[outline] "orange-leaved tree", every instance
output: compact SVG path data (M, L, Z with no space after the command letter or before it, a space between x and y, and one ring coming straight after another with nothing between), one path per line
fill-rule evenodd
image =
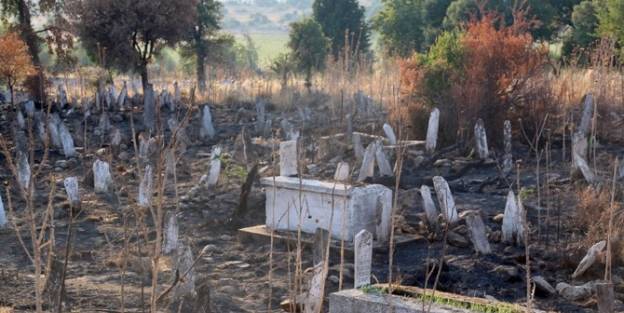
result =
M7 85L11 95L11 104L14 105L14 95L15 87L24 82L25 79L29 76L35 74L35 68L33 65L27 46L20 38L18 34L14 33L8 33L0 37L0 81Z

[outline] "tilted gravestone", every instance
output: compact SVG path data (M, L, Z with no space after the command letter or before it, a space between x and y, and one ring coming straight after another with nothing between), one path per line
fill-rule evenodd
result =
M392 127L387 123L386 122L383 126L384 134L385 132L386 137L391 145L396 145L397 143L397 139L394 131Z
M212 151L211 155L211 159L210 168L207 180L207 185L210 186L214 186L217 184L220 174L221 166L221 162L220 155L221 157L222 148L219 146L215 146Z
M177 219L175 212L170 211L166 213L165 222L165 227L164 231L165 235L164 238L163 250L163 254L168 255L172 253L177 251L178 246L178 242L179 230Z
M385 176L390 177L394 176L394 174L391 166L388 160L384 151L383 152L383 147L382 143L378 141L377 143L376 141L375 158L376 162L379 168L379 172L381 176Z
M438 108L434 108L430 114L427 131L426 138L425 148L428 153L432 153L436 150L438 134L439 126L439 122L440 112Z
M502 226L502 242L515 243L522 246L524 239L524 215L523 208L519 204L513 191L510 190L507 196Z
M76 154L75 146L74 145L74 141L70 132L64 124L65 123L60 123L59 127L59 131L63 149L64 155L67 157L74 157Z
M439 206L447 222L453 223L459 220L456 206L450 188L448 184L444 178L440 176L433 177L433 182Z
M431 192L429 187L425 185L422 185L420 191L422 199L424 209L428 223L432 227L437 227L438 223L438 212L434 202L432 198Z
M280 158L279 164L280 168L280 176L294 176L298 174L298 165L297 140L286 141L280 142L279 152Z
M364 181L366 178L374 176L375 160L376 144L373 142L368 145L364 153L361 167L359 173L357 181L360 182Z
M462 212L462 217L463 217L468 227L471 241L476 252L480 254L491 254L491 248L487 237L485 225L483 221L479 212L472 210Z
M145 89L144 94L143 122L144 126L149 130L154 130L156 118L156 110L155 97L153 88L153 84L148 84Z
M475 144L477 154L480 159L485 159L489 156L489 152L485 127L482 119L478 119L476 123L474 128Z
M31 176L31 170L29 164L28 158L26 153L18 151L17 156L17 164L18 178L18 182L23 189L28 190Z
M150 207L152 201L153 179L153 173L152 166L148 164L145 168L143 176L139 185L138 200L138 204L143 207Z
M210 107L206 104L202 109L201 121L200 136L203 139L210 139L214 137L216 133L213 123Z
M52 113L49 118L48 123L48 130L50 137L51 142L54 147L61 148L62 146L62 142L60 134L59 125L61 124L61 120L58 114L56 113Z
M96 160L93 164L94 182L94 188L96 193L109 193L112 189L112 177L110 171L110 167L108 163L100 160Z
M354 288L359 288L363 286L370 285L371 281L372 260L373 250L373 235L366 230L362 230L354 237Z
M72 206L77 208L80 207L80 203L81 201L79 189L78 178L76 177L68 177L64 179L64 185L68 198L69 199Z
M194 293L195 289L195 284L196 276L194 272L193 267L194 262L192 252L190 247L182 244L178 244L177 256L176 269L179 273L181 279L179 284L175 286L173 294L173 298L177 299L185 295Z

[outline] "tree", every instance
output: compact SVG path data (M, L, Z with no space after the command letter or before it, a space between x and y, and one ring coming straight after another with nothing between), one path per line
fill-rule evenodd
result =
M331 41L331 50L334 58L338 58L342 52L346 52L350 54L361 53L366 53L369 48L369 28L365 20L365 8L358 4L358 0L315 0L313 4L313 16L316 22L320 24L322 31ZM344 51L345 47L349 47L348 51Z
M423 2L419 0L385 0L383 8L373 19L373 27L380 33L380 42L385 52L391 55L398 55L403 57L407 57L415 51L421 51L426 47L424 34L423 30L425 25L424 21L423 6Z
M287 86L289 78L294 71L295 65L292 59L292 55L288 53L281 53L271 62L270 68L274 73L280 77L282 90Z
M324 67L325 62L330 46L330 40L324 35L320 25L314 20L309 17L299 22L292 23L290 32L288 45L292 52L293 61L296 62L298 70L305 74L306 86L310 91L311 85L312 72L320 70Z
M195 25L191 29L188 42L190 46L189 48L194 51L196 58L196 76L198 83L199 90L203 92L206 88L206 76L205 67L210 49L218 39L217 32L221 28L220 24L222 19L221 9L223 4L215 0L199 0L197 4L197 11Z
M562 49L565 55L572 53L575 48L589 48L598 38L597 30L598 24L598 18L596 14L596 8L593 2L586 0L575 6L572 15L572 27L570 32L565 39Z
M614 40L621 48L624 42L624 25L622 22L624 18L624 0L605 0L600 2L596 7L596 9L598 20L598 33L613 40ZM623 53L620 57L624 57Z
M167 45L172 46L185 39L197 20L197 10L198 0L71 0L71 12L75 27L86 49L92 57L99 56L101 64L107 68L114 67L122 71L132 70L140 74L144 90L149 82L147 67L154 55L158 53L161 48Z
M32 63L31 58L29 54L28 47L20 38L16 33L9 33L0 37L0 80L6 84L10 92L11 98L11 104L14 105L14 89L17 85L22 83L28 76L34 74L36 70Z

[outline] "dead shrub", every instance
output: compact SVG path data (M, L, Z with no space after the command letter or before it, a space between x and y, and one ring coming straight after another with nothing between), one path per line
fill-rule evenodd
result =
M582 242L583 246L587 248L599 241L606 240L609 222L611 193L610 188L587 186L577 192L577 205L574 218L572 221L579 229L585 232L585 236ZM621 211L622 207L618 202L614 202L614 218L613 225L624 225L624 216ZM618 226L613 228L614 248L618 248L617 242L622 241L624 233Z

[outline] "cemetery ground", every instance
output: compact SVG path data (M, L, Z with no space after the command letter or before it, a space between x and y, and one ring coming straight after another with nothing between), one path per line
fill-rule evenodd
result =
M75 156L50 142L49 156L37 138L34 159L47 162L33 162L32 171L40 171L35 187L34 207L43 208L52 203L50 246L54 246L56 264L63 263L68 250L63 306L67 312L141 312L149 310L153 267L159 272L156 293L165 295L159 306L162 311L178 311L178 301L166 292L168 286L180 287L192 280L194 289L210 312L281 312L281 301L301 302L295 280L310 281L314 273L314 249L306 246L298 259L297 232L289 232L290 244L260 236L241 236L239 228L266 224L266 192L271 188L259 182L261 177L274 177L284 171L280 141L298 139L294 171L309 179L333 182L338 165L347 163L351 169L343 180L357 186L380 184L396 193L391 254L387 243L376 248L372 258L371 283L392 283L430 288L462 295L522 304L526 302L528 276L534 291L533 309L563 312L594 312L597 308L594 284L604 277L605 259L602 246L586 256L589 247L606 238L585 238L577 233L579 192L602 177L602 184L609 186L612 173L594 172L590 179L580 161L582 174L571 175L570 166L582 157L571 152L570 137L549 136L547 154L541 161L541 181L536 181L536 156L527 142L515 141L506 149L487 150L488 141L472 144L434 147L425 153L425 142L405 142L393 136L378 106L362 109L362 96L356 95L336 118L327 118L328 105L276 107L270 101L211 103L207 112L196 104L188 115L190 100L185 98L172 106L157 107L151 118L140 97L128 98L121 107L94 107L85 120L84 108L57 104L53 111L69 129L75 143ZM0 171L4 183L2 197L10 225L0 230L0 306L16 312L35 311L35 280L32 262L25 249L32 251L30 226L20 194L9 186L17 183L3 156ZM332 248L328 260L324 296L341 289L352 289L356 274L352 251ZM164 148L151 145L145 134L150 127L162 130L163 139L179 135L171 120L176 120L184 131L173 175L157 165ZM166 241L169 235L172 213L179 227L174 252L165 253L154 266L152 251L162 246L150 215L158 206L163 208ZM611 274L615 292L615 311L624 311L624 250L619 238L614 238ZM12 110L4 109L0 127L13 155L20 151L20 125ZM624 152L617 144L601 143L591 156L594 163L609 164ZM97 159L110 164L109 192L94 192L98 177L93 165ZM143 175L150 164L165 179L160 193L157 178L153 188L142 189ZM528 224L517 223L510 233L505 233L506 214L512 210L526 210ZM179 270L180 247L190 247L193 264L185 276ZM52 311L57 292L56 279L51 279L44 293L46 310ZM77 176L80 198L76 203L67 197L65 180ZM434 214L428 216L423 199L423 184L431 189ZM379 175L387 170L381 153L400 174L399 178ZM374 171L362 176L368 155ZM447 182L455 207L441 191ZM502 155L512 153L511 169ZM475 135L484 134L482 121L475 130ZM352 120L344 113L357 111ZM58 272L51 265L48 276ZM20 227L19 238L13 228Z

